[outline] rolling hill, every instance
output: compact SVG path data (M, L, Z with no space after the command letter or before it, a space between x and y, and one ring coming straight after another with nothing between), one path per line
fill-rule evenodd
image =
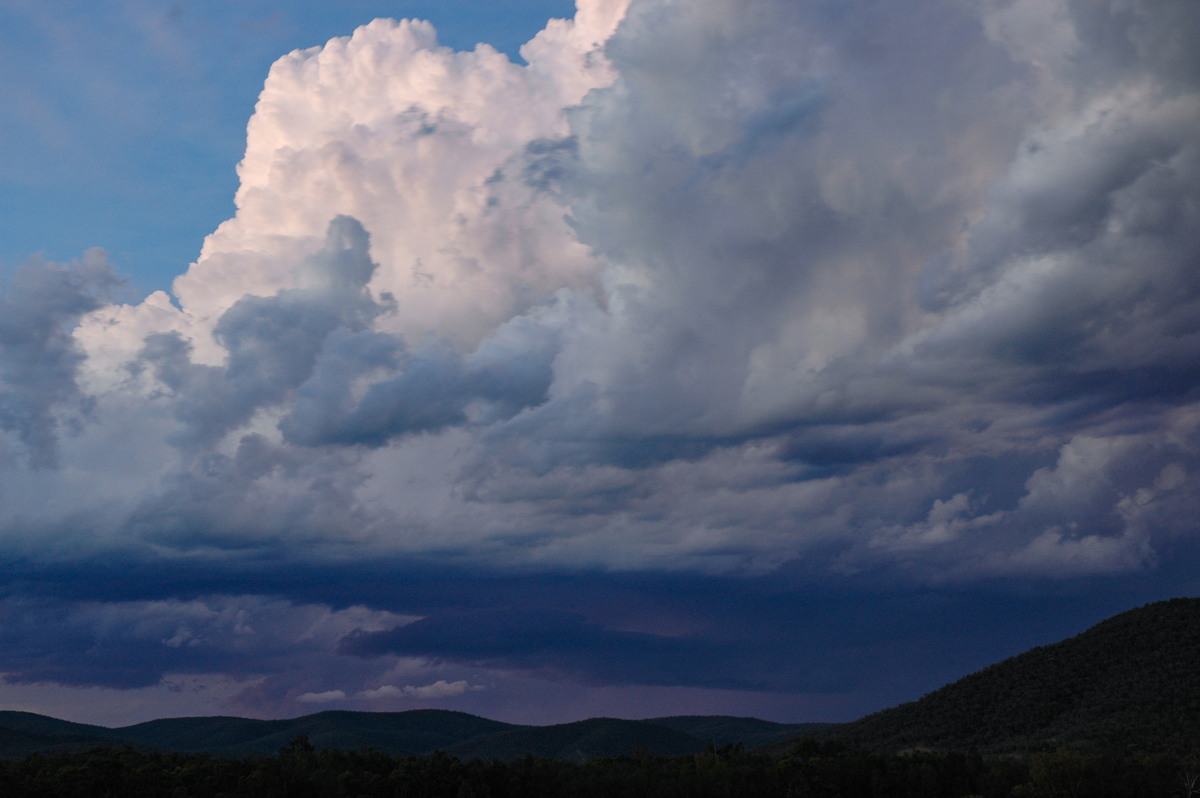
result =
M1114 616L1072 638L1026 652L969 675L916 700L828 730L822 736L855 747L881 751L971 749L993 753L1055 749L1128 749L1159 752L1186 752L1200 742L1200 599L1186 598L1154 603Z
M140 749L238 756L254 753L274 753L301 734L316 748L371 749L394 755L427 755L440 750L463 758L512 759L526 754L577 761L598 757L638 752L671 755L700 752L708 745L742 742L750 746L786 739L820 724L779 724L755 719L717 716L683 716L642 721L601 718L548 726L521 726L445 710L414 710L406 712L384 713L329 711L287 720L258 720L233 717L187 717L156 720L116 729L69 722L25 712L0 712L0 758L15 759L36 752L81 750L98 746L130 745Z
M540 757L580 762L593 758L639 752L647 752L671 756L693 753L703 750L704 743L690 735L649 722L604 718L594 718L576 722L540 727L522 727L481 738L447 749L452 754L464 759L474 758L510 760L529 754Z
M340 748L349 750L372 748L391 754L427 754L437 750L446 750L470 740L521 727L464 713L440 710L413 710L406 712L367 712L329 711L287 720L254 720L232 717L206 717L162 719L113 730L113 734L136 745L161 750L237 755L254 752L273 753L296 737L304 734L316 748Z
M15 759L37 752L51 752L80 750L101 745L110 745L113 739L113 730L104 727L71 722L27 712L13 711L0 711L0 759Z

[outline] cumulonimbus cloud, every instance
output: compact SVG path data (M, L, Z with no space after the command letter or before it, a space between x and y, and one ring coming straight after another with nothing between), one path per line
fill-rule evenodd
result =
M822 4L758 3L750 15L712 4L594 1L537 37L520 67L486 47L460 54L439 46L428 23L377 21L323 47L288 55L273 67L251 123L236 216L218 229L175 288L178 302L90 308L67 351L97 405L138 405L176 466L125 498L139 529L170 522L204 537L223 511L187 518L195 493L264 498L253 536L270 539L295 515L350 518L373 544L406 552L437 546L524 559L530 544L507 550L501 540L528 536L538 560L637 567L768 568L840 536L839 564L950 557L962 573L1021 567L1028 545L1073 572L1084 566L1070 550L1097 535L1096 569L1140 568L1153 559L1144 517L1152 505L1161 530L1184 495L1154 488L1159 471L1194 467L1189 405L1200 338L1194 333L1198 98L1186 61L1159 55L1191 17L1045 1L963 7L931 0L838 15ZM1038 474L1094 439L1130 442L1103 450L1113 483L1104 520L1071 529L1038 499ZM20 424L13 390L8 427L40 463L48 462L54 398ZM427 512L391 492L421 459L446 482ZM981 456L1014 473L1001 489L953 485L968 461ZM355 475L315 500L302 487L332 469ZM934 535L917 528L950 501L962 518ZM249 477L236 464L257 451L259 473ZM1031 40L1023 34L1035 20L1050 27ZM349 526L335 524L323 534L334 544ZM101 418L81 438L105 435ZM1119 509L1140 490L1139 509Z
M16 314L0 322L0 483L13 500L0 509L0 546L49 559L64 534L89 550L226 563L237 554L305 560L404 558L508 568L590 568L762 575L798 565L838 578L881 569L921 583L1017 576L1062 578L1153 569L1163 549L1189 541L1197 508L1200 336L1200 95L1200 11L1191 3L910 0L845 9L835 2L581 0L574 21L556 21L525 47L523 66L485 46L460 54L440 46L429 23L378 20L322 47L288 54L272 67L249 129L235 216L217 229L173 290L131 306L108 303L93 266L31 268L1 301Z

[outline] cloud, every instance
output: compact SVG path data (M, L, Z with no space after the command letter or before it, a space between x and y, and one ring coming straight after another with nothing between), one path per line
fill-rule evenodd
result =
M325 247L299 265L296 288L284 289L270 297L244 296L221 315L211 333L227 354L224 367L191 363L191 345L176 332L148 335L138 365L152 369L160 384L171 393L176 416L183 426L175 440L211 444L231 429L244 425L260 409L280 405L312 377L327 341L335 332L351 338L369 328L370 321L383 311L365 291L375 266L369 259L367 234L355 220L339 216L330 223Z
M318 361L312 377L301 386L291 413L279 423L280 429L288 443L310 446L365 444L379 447L396 437L474 422L487 423L514 416L525 408L545 402L552 379L552 363L558 349L556 334L533 318L519 317L499 328L467 359L455 347L443 342L429 342L414 352L405 352L401 341L392 336L369 333L331 336L325 355ZM377 378L355 397L353 389L356 376L371 373ZM388 371L396 376L379 378Z
M344 692L340 690L331 690L318 693L305 693L298 696L296 700L303 703L314 703L318 704L344 700L346 697Z
M69 332L83 315L99 307L118 280L102 251L90 250L80 262L67 265L33 262L16 271L9 286L0 297L0 429L16 434L32 466L42 468L57 465L59 434L73 427L91 407L91 399L79 389L77 375L84 356Z
M95 306L75 333L79 379L101 403L127 407L174 428L161 439L177 462L135 497L123 526L161 545L281 545L288 534L489 562L764 571L822 549L834 571L865 560L929 575L1017 565L1047 530L1121 538L1119 502L1149 485L1136 475L1090 499L1047 494L1039 476L1057 453L1090 441L1190 463L1196 442L1184 412L1196 387L1195 189L1200 101L1184 58L1160 58L1190 15L1163 26L1156 15L1051 2L962 6L927 0L839 15L821 4L760 2L744 16L718 5L594 1L534 39L523 67L484 47L462 54L440 47L428 23L377 21L323 47L287 55L272 70L250 126L236 216L221 226L175 288L178 307L151 296L141 307ZM994 463L995 484L954 485L981 457ZM1078 533L1063 525L1071 507L1101 507ZM1142 568L1154 558L1132 555L1099 568Z
M388 654L413 657L442 658L462 665L506 672L515 670L553 679L570 679L588 684L700 686L756 690L796 688L800 683L811 689L832 689L845 683L828 673L818 674L803 667L807 662L792 660L792 666L805 672L785 675L778 659L782 653L769 646L757 646L753 657L747 657L747 649L732 640L690 635L667 635L607 628L577 614L546 609L488 610L429 617L395 630L351 633L338 644L342 653L368 658Z
M379 688L362 691L356 694L356 698L372 701L383 699L400 698L412 698L433 700L459 696L469 691L476 691L484 688L473 685L464 680L450 682L439 680L433 683L421 686L407 685L401 688L391 685L385 685Z
M553 25L527 46L529 67L520 67L486 45L470 53L456 53L438 45L434 29L427 22L376 20L347 37L282 58L273 66L249 126L246 155L239 167L238 214L207 239L199 261L174 285L183 309L212 319L246 293L269 296L293 281L287 261L306 249L333 215L356 217L373 235L374 256L387 265L374 279L377 292L391 292L399 306L390 329L420 336L431 329L474 338L564 284L583 285L597 268L564 221L561 207L544 199L519 180L492 179L520 169L530 142L567 133L563 109L612 78L600 48L618 19L625 0L586 2L576 20Z
M428 22L378 20L323 46L289 54L273 65L250 123L235 216L215 230L173 291L125 306L105 298L112 274L95 254L74 267L30 266L0 300L1 544L36 580L81 556L191 570L194 597L251 574L305 607L358 592L417 623L346 630L310 681L272 670L242 696L246 706L280 707L295 701L413 699L500 673L594 685L674 685L743 690L849 689L854 680L809 661L791 677L796 647L761 645L756 669L738 668L745 641L729 622L668 633L654 623L617 624L603 600L563 607L565 592L539 595L545 604L428 601L395 585L418 573L678 575L735 584L967 591L1007 579L1033 583L1150 578L1193 547L1198 497L1188 478L1200 469L1200 271L1200 63L1192 51L1200 16L1186 4L915 0L863 6L756 0L747 8L716 2L584 0L574 20L556 21L525 47L522 66L483 45L466 54L440 46ZM152 685L190 640L166 633L129 642L147 664L113 654L98 684ZM14 680L83 678L36 646L13 660ZM442 663L450 670L383 678L383 663L402 656ZM299 578L332 567L363 570L392 587ZM158 581L153 601L185 601Z
M458 681L450 683L440 680L429 685L419 686L405 685L404 692L408 695L424 699L435 699L461 695L470 690L477 690L482 688L470 685L465 681Z
M320 661L340 638L355 629L390 628L405 617L356 606L335 611L323 605L297 604L276 598L257 596L208 596L189 600L109 601L68 602L58 599L25 596L5 599L0 605L0 635L4 652L0 659L0 673L8 684L48 683L125 689L155 686L172 674L231 672L262 677L286 671L296 660Z
M385 685L378 688L361 691L355 696L364 700L372 701L376 700L403 697L407 694L404 689L393 685Z
M822 4L760 2L745 16L716 5L596 0L531 41L523 67L484 47L460 54L439 46L428 23L377 21L323 47L290 54L273 67L249 129L236 216L221 226L175 288L178 307L155 295L139 306L88 305L65 360L84 401L153 420L158 453L151 486L124 497L113 530L177 547L282 545L289 536L489 562L764 571L822 549L835 572L863 559L938 575L1010 563L1051 528L1120 538L1118 503L1147 485L1135 475L1102 496L1087 532L1063 528L1069 504L1034 511L1047 495L1036 477L1059 452L1086 439L1190 463L1196 444L1187 417L1199 344L1194 271L1198 96L1184 60L1160 57L1191 17L1089 10L1053 1L966 7L926 0L838 15ZM20 423L28 441L65 424L48 408ZM994 484L955 485L982 458L991 460ZM954 521L931 521L936 507L962 506ZM1154 558L1133 555L1119 567L1143 567Z

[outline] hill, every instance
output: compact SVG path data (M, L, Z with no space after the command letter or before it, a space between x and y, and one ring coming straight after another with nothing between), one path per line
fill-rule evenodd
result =
M671 755L701 752L710 744L743 743L749 747L793 736L816 725L779 724L755 719L714 716L683 716L642 721L601 718L548 726L521 726L445 710L417 710L391 713L329 711L287 720L258 720L234 717L189 717L162 719L114 729L69 722L25 712L0 712L0 758L15 759L34 753L80 750L93 747L130 745L138 749L233 756L275 752L300 735L306 736L315 748L373 749L392 755L426 755L441 750L465 759L514 759L526 754L573 761L638 752Z
M82 750L100 745L110 745L114 739L113 730L103 727L66 721L27 712L13 711L0 711L0 759L17 759L36 752L44 753Z
M237 755L254 752L273 753L296 737L306 735L315 748L339 748L349 750L372 748L392 755L425 754L448 749L469 740L520 727L459 712L439 710L413 710L389 713L329 711L287 720L255 720L232 717L206 717L162 719L113 730L113 734L140 746L161 750Z
M671 756L701 752L706 744L693 736L648 722L605 718L593 718L584 721L540 727L524 727L481 738L450 748L447 752L464 759L476 758L510 760L529 754L539 757L578 762L600 757L642 752Z
M1023 653L960 679L917 700L831 729L821 736L855 747L879 751L973 749L993 753L1058 749L1112 749L1183 753L1200 742L1200 599L1188 598L1155 603L1117 615L1072 638Z
M835 725L827 723L809 723L785 724L744 717L720 716L670 716L649 719L645 722L676 730L718 747L729 744L743 744L749 749L827 729Z

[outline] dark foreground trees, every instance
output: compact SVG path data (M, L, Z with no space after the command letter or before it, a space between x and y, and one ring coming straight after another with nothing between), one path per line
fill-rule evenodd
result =
M1027 795L1037 798L1163 798L1184 794L1185 761L1168 757L1052 752L1028 758L987 759L969 753L917 753L895 756L872 754L808 740L797 745L787 756L777 759L732 745L691 756L670 757L638 755L592 760L581 764L529 756L511 761L462 760L440 753L427 757L395 757L371 751L315 750L306 738L298 738L272 756L259 755L235 759L203 755L139 751L129 747L37 756L0 764L0 795L7 797L131 796L185 798L189 796L328 797L479 798L733 798L1020 798Z

